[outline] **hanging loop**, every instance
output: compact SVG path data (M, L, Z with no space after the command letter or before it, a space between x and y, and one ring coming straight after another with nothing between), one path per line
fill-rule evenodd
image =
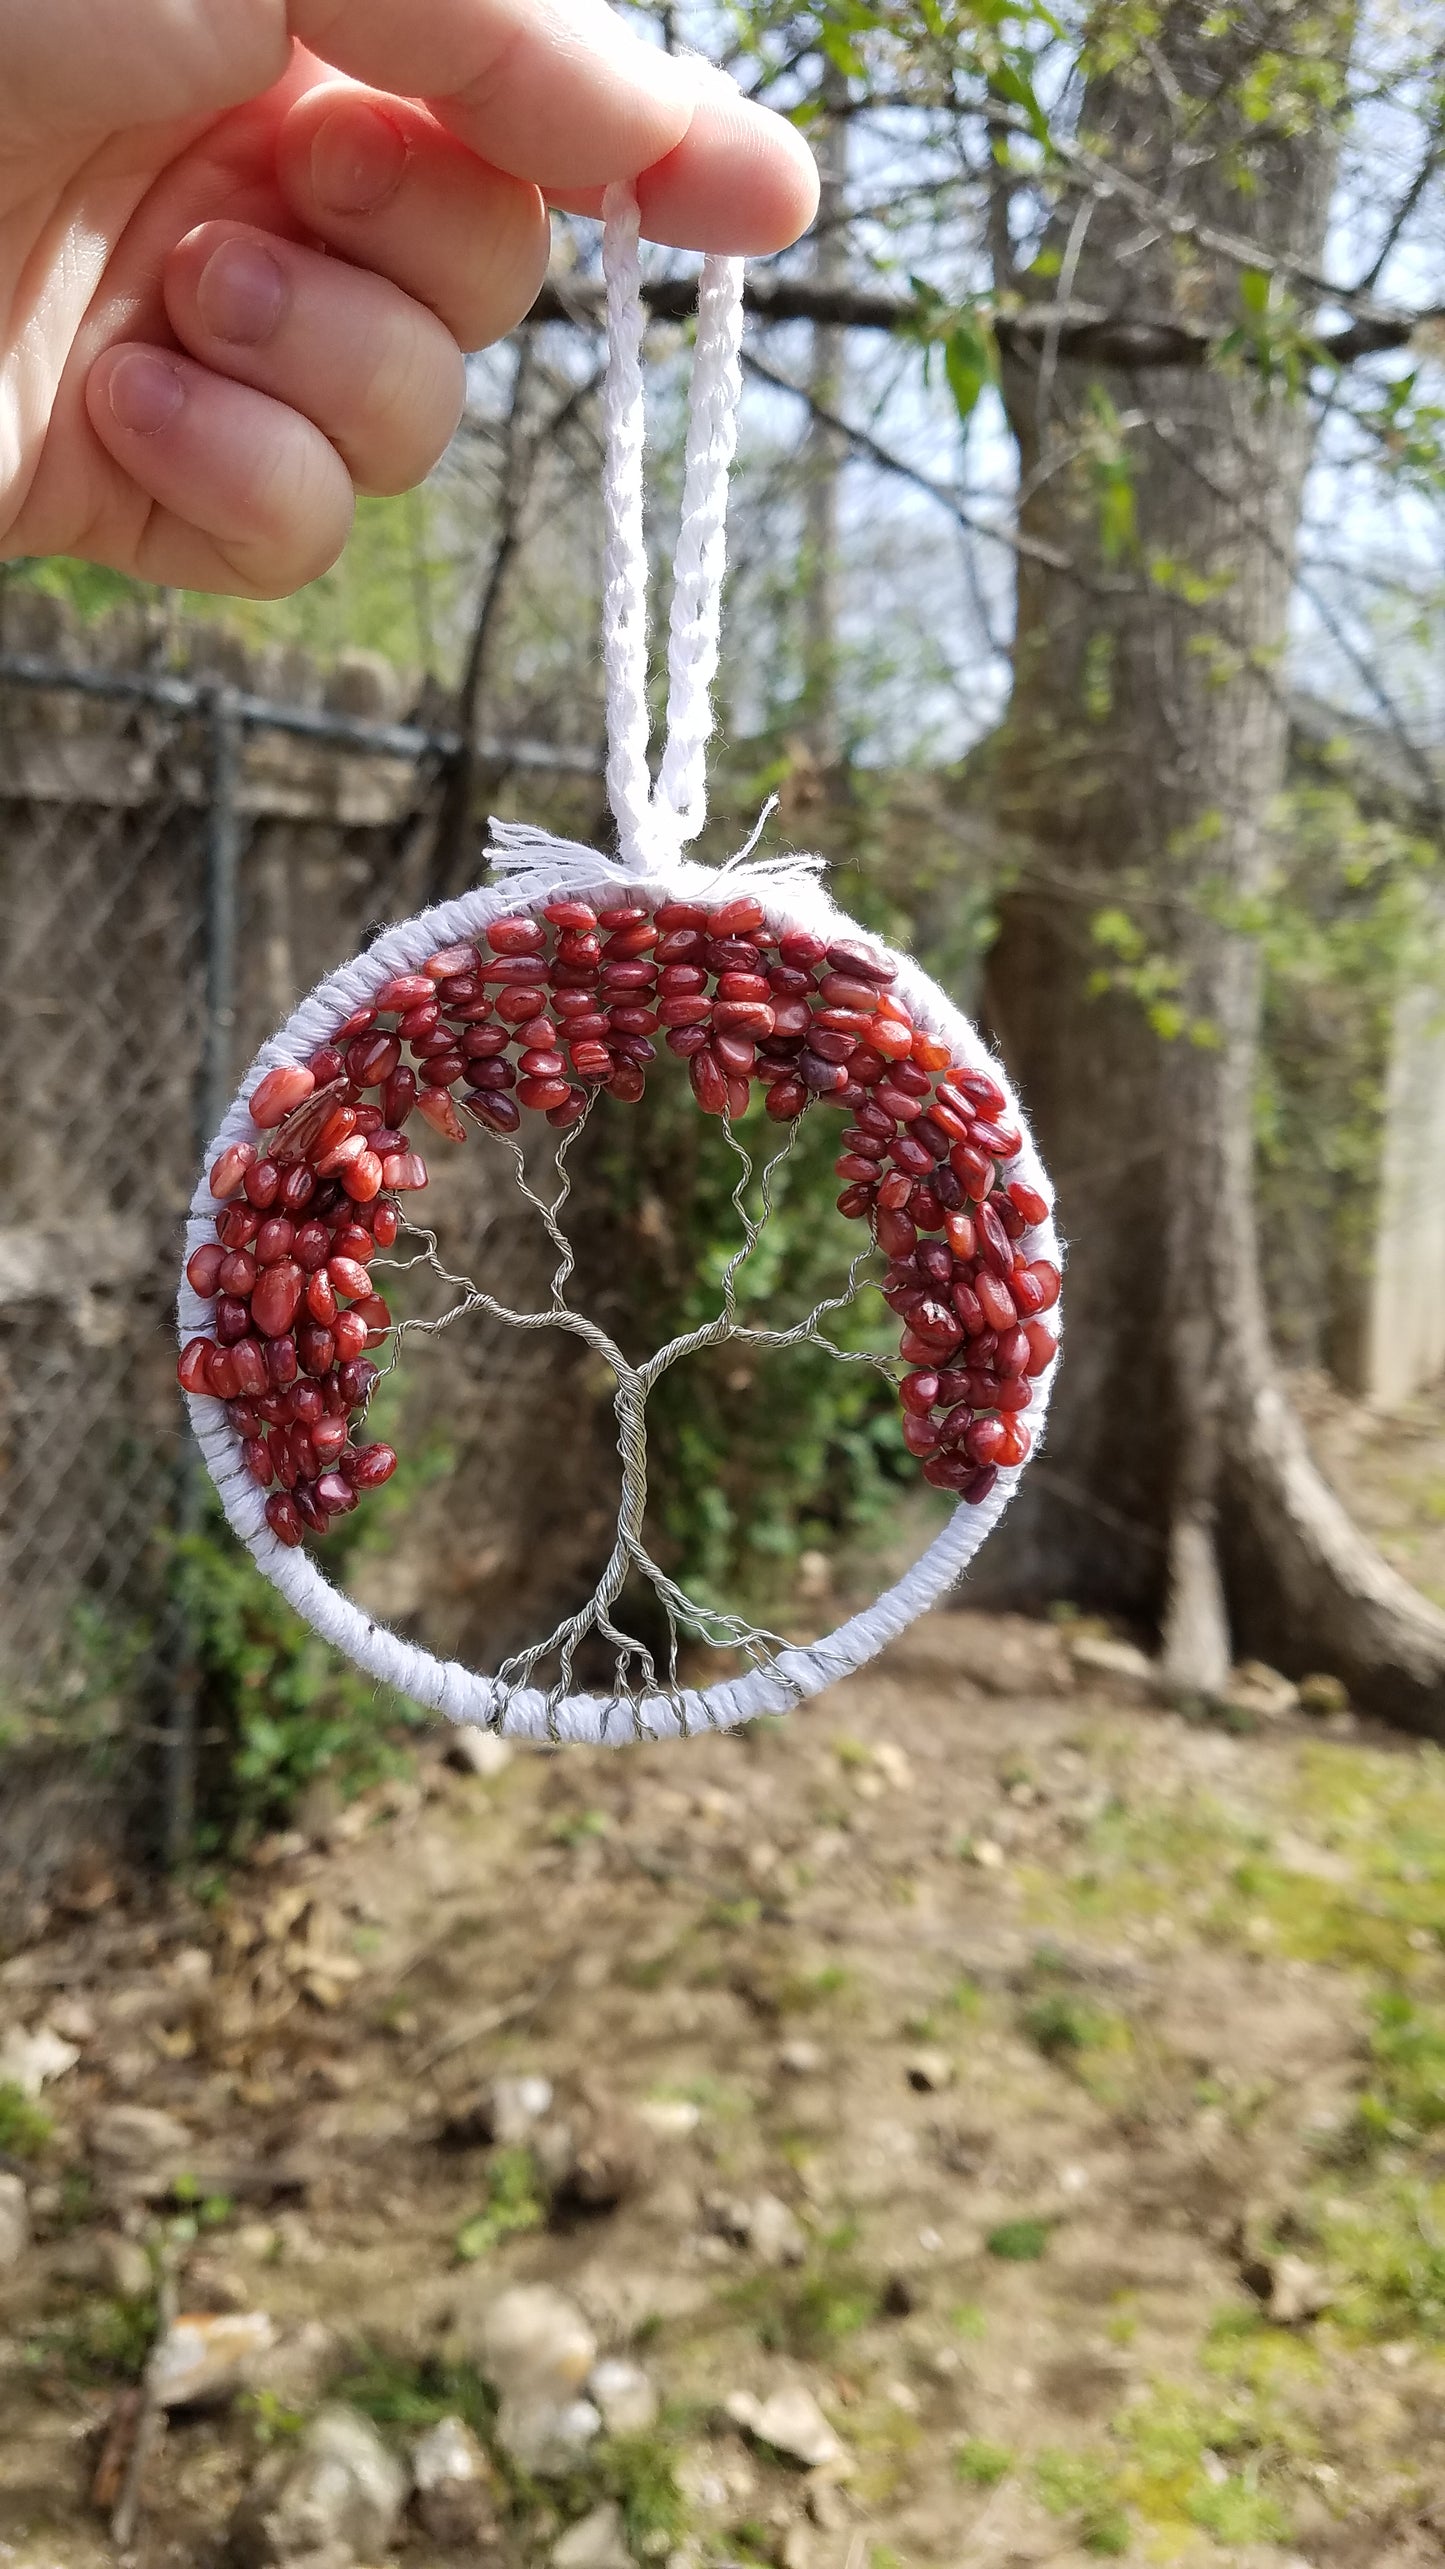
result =
M602 625L608 747L607 788L625 871L646 877L676 859L706 821L706 749L713 725L712 690L718 667L728 485L736 447L741 388L743 262L710 255L701 272L669 639L667 715L659 783L654 791L649 762L647 601L648 575L644 525L645 411L638 205L632 185L613 184L604 197L603 267L606 286L608 359L604 390L604 570Z

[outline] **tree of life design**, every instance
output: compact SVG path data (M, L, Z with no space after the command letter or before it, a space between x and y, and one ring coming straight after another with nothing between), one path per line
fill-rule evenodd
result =
M559 1141L552 1160L557 1182L550 1202L533 1186L520 1144L498 1137L513 1166L516 1190L540 1219L558 1258L546 1309L520 1313L444 1263L435 1232L413 1221L402 1221L402 1240L417 1243L413 1256L377 1262L400 1274L423 1266L458 1297L440 1317L399 1320L379 1380L396 1368L407 1336L436 1336L477 1309L518 1330L563 1328L582 1340L611 1369L622 1476L615 1545L590 1598L543 1640L509 1657L497 1671L497 1684L508 1693L531 1683L553 1662L548 1698L555 1706L572 1690L576 1650L593 1633L613 1650L614 1701L636 1717L644 1698L661 1690L675 1706L684 1732L689 1726L677 1659L683 1635L741 1654L750 1665L772 1665L785 1637L688 1596L651 1557L642 1538L648 1491L646 1408L651 1391L664 1373L685 1357L732 1340L779 1349L808 1341L837 1362L871 1367L893 1386L896 1366L878 1351L843 1348L820 1327L826 1316L849 1307L871 1280L864 1273L875 1251L871 1240L853 1256L841 1290L818 1301L803 1319L785 1328L759 1327L741 1319L737 1305L738 1282L773 1211L773 1178L795 1146L803 1118L794 1116L779 1147L758 1169L727 1113L720 1119L725 1140L739 1165L731 1196L742 1234L720 1275L721 1309L711 1321L675 1336L639 1364L631 1363L610 1335L566 1297L577 1262L561 1218L572 1189L568 1157L587 1123L593 1100ZM634 1571L651 1586L665 1617L668 1650L661 1673L650 1648L612 1620L626 1581ZM756 1211L748 1200L757 1176Z

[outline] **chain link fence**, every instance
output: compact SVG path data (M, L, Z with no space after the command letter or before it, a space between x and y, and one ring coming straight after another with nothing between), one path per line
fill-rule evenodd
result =
M87 1700L125 1695L135 1755L164 1770L164 1835L173 1858L190 1842L195 1767L194 1719L185 1640L166 1601L169 1537L199 1519L204 1497L174 1384L173 1302L178 1245L198 1158L250 1053L320 975L436 888L438 814L460 745L446 730L359 714L334 699L384 694L383 673L356 665L328 679L293 653L274 693L255 693L226 675L97 663L73 632L52 655L0 651L0 1313L0 1745L42 1731L81 1737ZM490 790L518 768L561 782L596 778L591 753L511 740L482 744L479 768Z

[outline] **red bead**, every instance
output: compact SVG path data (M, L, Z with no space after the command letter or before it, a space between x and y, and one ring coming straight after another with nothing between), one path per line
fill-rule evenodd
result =
M873 1049L890 1061L906 1061L911 1055L913 1037L911 1027L901 1024L897 1020L880 1015L870 1024L869 1042Z
M373 1337L386 1335L391 1325L391 1315L389 1307L384 1298L373 1293L355 1307L356 1313L366 1324L368 1331Z
M893 1169L880 1178L877 1199L880 1208L892 1212L908 1211L911 1206L915 1183L905 1172Z
M309 1318L325 1327L331 1327L336 1317L336 1303L335 1292L328 1272L322 1268L307 1278L304 1295L304 1307Z
M299 1546L304 1538L304 1529L293 1499L284 1492L276 1492L267 1500L265 1510L266 1521L279 1540L290 1549Z
M302 1269L298 1261L283 1259L267 1266L259 1272L252 1298L251 1315L255 1325L267 1338L280 1337L290 1330L301 1305L304 1282Z
M261 1129L270 1129L279 1124L311 1095L316 1085L315 1072L303 1066L279 1065L264 1075L252 1093L249 1103L253 1120Z
M601 950L604 960L630 960L649 954L657 942L658 932L653 922L645 918L631 923L625 928L609 934Z
M298 1370L298 1357L294 1338L287 1333L267 1341L264 1351L268 1380L274 1389L284 1390L295 1382Z
M858 942L842 940L828 944L827 961L833 971L861 979L867 983L888 985L896 978L896 967L869 947Z
M206 1389L213 1397L223 1400L230 1400L240 1396L231 1351L219 1346L212 1346L209 1350L206 1371Z
M254 1247L254 1255L258 1265L269 1265L293 1254L297 1228L287 1216L272 1216L262 1223Z
M1049 1261L1037 1260L1029 1262L1029 1271L1037 1280L1044 1293L1044 1300L1038 1308L1049 1309L1058 1301L1061 1281L1059 1269Z
M434 983L474 969L478 961L477 950L469 944L456 944L437 951L427 959L421 968L426 977Z
M333 1326L337 1362L346 1364L363 1355L369 1340L369 1333L365 1322L355 1310L340 1313Z
M332 1255L327 1266L327 1273L335 1294L339 1294L349 1301L364 1299L372 1290L371 1279L366 1266L352 1254Z
M378 1193L383 1183L383 1163L370 1148L366 1148L342 1173L342 1180L347 1196L355 1203L365 1203Z
M764 913L762 907L754 898L744 896L722 903L711 912L709 923L714 938L721 938L749 931L764 926Z
M832 971L823 977L819 986L820 996L826 1007L856 1012L867 1017L876 1016L879 1008L879 991L873 983Z
M571 1065L575 1074L582 1079L605 1079L610 1076L612 1065L611 1053L604 1042L593 1040L585 1040L575 1043L571 1050Z
M722 1116L728 1109L727 1075L709 1048L695 1054L689 1065L689 1075L694 1094L701 1109L705 1114Z
M645 1092L645 1076L641 1069L634 1064L624 1061L615 1068L607 1084L609 1093L618 1101L627 1104L636 1104Z
M1018 1314L1011 1296L998 1277L985 1267L981 1267L975 1277L974 1290L988 1325L999 1332L1011 1331L1017 1326Z
M372 1032L357 1038L348 1046L345 1058L347 1075L356 1088L365 1089L383 1086L400 1063L402 1047L395 1036L382 1032Z
M215 1320L217 1339L224 1345L233 1344L248 1333L250 1325L250 1316L246 1303L237 1296L222 1294L216 1305Z
M210 1193L218 1201L225 1201L240 1193L247 1170L255 1164L258 1154L254 1144L238 1143L230 1146L220 1154L212 1166L209 1176Z
M520 1111L514 1099L506 1094L473 1090L462 1097L461 1104L483 1126L498 1134L509 1134L516 1131L520 1123ZM398 1162L387 1162L386 1183L403 1191L407 1182L391 1174ZM422 1179L410 1183L426 1183L424 1171Z
M356 1489L367 1490L380 1486L392 1477L397 1468L397 1456L391 1447L382 1442L351 1450L343 1459L342 1468Z
M854 1185L843 1190L836 1199L837 1209L846 1219L857 1219L865 1216L870 1212L872 1204L872 1188L867 1185Z
M322 1471L315 1485L317 1502L330 1515L346 1514L358 1504L358 1494L349 1481L337 1471Z
M935 1406L940 1397L940 1378L934 1371L926 1370L907 1375L899 1386L899 1398L905 1410L915 1415L924 1415Z
M990 1199L980 1205L977 1217L978 1254L1000 1279L1011 1276L1014 1260L1013 1246L996 1206Z
M397 1207L390 1201L375 1202L367 1209L370 1214L372 1235L377 1247L384 1250L390 1248L395 1242L400 1228L400 1219Z
M877 1221L878 1245L889 1258L897 1259L909 1255L916 1245L917 1236L914 1224L905 1213L887 1208L879 1210Z
M269 1488L274 1475L267 1442L264 1438L256 1437L242 1440L241 1457L244 1467L254 1481L263 1489Z
M444 1090L454 1085L470 1073L459 1051L453 1048L428 1058L422 1066L417 1104L420 1109L422 1095L427 1089Z
M246 1250L227 1253L219 1271L219 1283L224 1294L245 1300L249 1298L256 1282L258 1271L256 1260Z
M1028 1226L1036 1227L1047 1221L1049 1209L1046 1199L1039 1191L1021 1180L1015 1179L1010 1182L1007 1190L1008 1198Z
M186 1264L187 1280L195 1292L204 1298L212 1298L218 1292L221 1269L226 1262L227 1254L220 1243L203 1243L192 1253Z
M269 1381L262 1346L254 1337L238 1340L230 1352L233 1372L238 1396L244 1399L264 1397Z
M903 1442L907 1451L916 1458L922 1458L936 1451L939 1443L940 1430L929 1416L911 1413L905 1415L902 1425Z
M1022 1146L1021 1135L1016 1128L999 1123L977 1120L974 1125L973 1137L976 1145L996 1159L1007 1160L1017 1155Z
M331 1329L309 1320L300 1324L295 1332L299 1360L304 1370L315 1378L327 1374L335 1358L335 1343Z
M706 996L684 994L665 998L660 1002L657 1012L661 1024L671 1028L706 1024L711 1017L712 1004Z
M436 1087L424 1087L417 1098L417 1110L431 1127L445 1138L458 1143L466 1139L465 1130L451 1098L444 1089Z
M309 1064L319 1089L328 1086L341 1076L343 1066L341 1052L334 1044L328 1043L317 1050L310 1058Z
M208 1365L213 1349L213 1342L205 1337L196 1337L187 1342L178 1361L177 1375L181 1388L189 1394L197 1395L209 1392Z
M538 954L544 947L546 941L544 927L537 919L525 915L515 915L496 920L485 930L486 942L495 954L506 956L522 956Z
M1028 1377L1035 1378L1046 1372L1057 1351L1057 1342L1044 1323L1037 1321L1025 1323L1024 1332L1029 1348L1029 1359L1025 1370Z
M667 901L657 906L654 916L658 929L670 932L683 929L704 930L708 927L711 913L701 905L679 901Z
M768 1089L765 1100L765 1111L772 1120L779 1122L790 1121L803 1112L809 1101L809 1092L801 1081L794 1078L786 1078L775 1083Z
M586 1093L578 1088L569 1088L565 1104L547 1110L547 1121L556 1129L562 1130L567 1129L580 1120L587 1108L588 1100Z
M533 987L539 989L547 980L547 966L542 957L531 955L503 956L485 966L482 977L485 983L507 987Z
M299 1164L287 1168L283 1174L277 1200L278 1208L290 1215L303 1210L314 1194L316 1181L309 1167Z
M516 1095L519 1103L526 1108L540 1111L565 1104L568 1094L568 1084L564 1078L547 1076L529 1077L519 1079ZM562 1061L557 1056L560 1070Z

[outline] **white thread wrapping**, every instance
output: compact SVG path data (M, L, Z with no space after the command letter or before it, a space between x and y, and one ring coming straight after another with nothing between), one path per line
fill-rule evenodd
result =
M646 563L643 521L644 406L637 203L632 189L609 188L603 209L610 362L605 387L603 642L609 753L606 784L620 842L616 859L525 824L493 822L493 862L501 885L478 889L409 920L322 981L254 1060L205 1160L255 1135L247 1100L271 1067L302 1063L391 976L419 968L435 949L478 937L494 919L565 894L715 901L746 891L762 904L769 929L858 940L863 932L832 902L815 855L754 859L750 845L731 864L712 870L681 854L706 817L705 760L720 630L726 498L740 396L741 262L710 259L703 269L670 641L667 733L657 794L650 787L646 690ZM379 1681L452 1720L537 1739L602 1742L637 1735L613 1696L571 1695L557 1706L541 1688L511 1689L397 1636L332 1585L304 1550L283 1546L265 1521L265 1496L243 1467L240 1440L219 1400L188 1394L191 1423L229 1522L268 1579L317 1632ZM783 1649L769 1665L706 1689L644 1698L638 1724L656 1738L781 1713L862 1666L956 1583L1009 1504L1021 1473L1005 1469L982 1505L961 1504L918 1561L872 1605L817 1643ZM919 1026L997 1082L1024 1137L1015 1171L1052 1203L1052 1193L1007 1076L967 1020L916 963L861 937L897 968L896 990ZM185 1254L214 1238L217 1208L203 1172L191 1205ZM177 1306L180 1340L210 1333L214 1313L182 1277ZM1057 1363L1038 1379L1027 1419L1038 1447ZM1027 1255L1062 1262L1052 1216L1023 1242Z
M396 1635L332 1585L305 1551L282 1546L264 1519L264 1495L243 1468L239 1439L219 1401L193 1394L187 1398L194 1430L230 1524L266 1576L317 1631L383 1684L458 1723L497 1728L510 1736L601 1742L634 1736L614 1697L578 1694L553 1707L541 1688L510 1693L491 1679ZM708 1728L727 1729L765 1714L782 1713L862 1666L956 1583L1007 1507L1025 1467L1006 1470L981 1506L962 1504L916 1563L869 1607L820 1641L783 1650L768 1667L674 1699L661 1694L643 1699L640 1720L647 1737ZM919 1026L949 1044L953 1058L984 1070L998 1083L1024 1136L1015 1171L1051 1201L1052 1193L1006 1075L973 1028L919 965L865 936L808 873L791 874L784 897L766 865L708 870L684 860L648 878L593 852L587 881L569 866L554 889L615 898L622 883L640 899L726 897L745 889L759 899L775 934L794 929L866 943L898 966L895 989ZM505 880L434 908L385 933L369 951L326 978L255 1058L207 1156L206 1167L231 1143L256 1139L246 1103L263 1074L279 1063L304 1063L339 1023L395 974L417 969L434 950L479 936L492 921L521 907L515 881ZM185 1252L213 1239L217 1209L203 1174L192 1202ZM181 1342L211 1331L214 1310L182 1279L178 1312ZM1057 1365L1038 1379L1027 1419L1037 1447ZM1052 1218L1022 1243L1027 1256L1061 1260Z

